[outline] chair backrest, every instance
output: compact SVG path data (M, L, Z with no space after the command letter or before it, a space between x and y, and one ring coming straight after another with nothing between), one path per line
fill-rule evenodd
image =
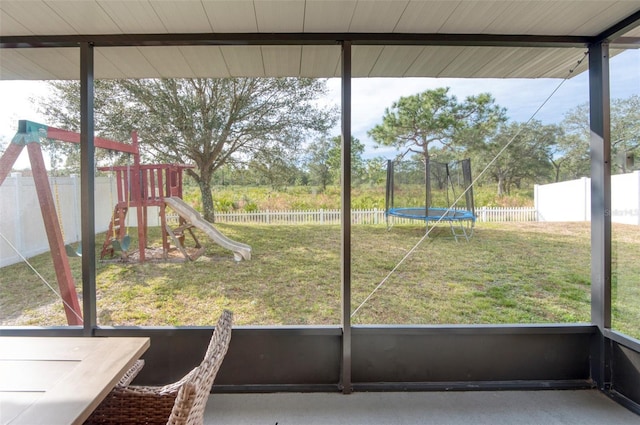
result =
M203 416L206 405L214 380L223 361L230 342L233 318L232 312L225 310L220 317L218 321L203 360L201 364L190 373L185 385L192 384L195 388L195 396L188 417L185 422L172 422L170 417L168 424L174 424L199 425L203 424Z

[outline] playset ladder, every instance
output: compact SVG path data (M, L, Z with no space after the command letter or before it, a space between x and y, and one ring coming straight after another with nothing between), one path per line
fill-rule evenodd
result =
M115 250L113 246L114 234L117 241L122 241L126 234L127 229L126 228L125 221L128 210L126 205L117 204L114 209L113 215L109 225L109 227L105 235L105 240L101 252L100 258L103 259L107 255L112 258L115 254ZM123 255L127 255L123 251Z

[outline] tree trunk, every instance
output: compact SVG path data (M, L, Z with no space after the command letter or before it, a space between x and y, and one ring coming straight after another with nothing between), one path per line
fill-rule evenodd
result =
M555 173L554 181L557 183L558 181L559 183L560 175L560 170L561 166L560 163L556 163L555 161L551 161L551 163L554 169Z
M201 193L203 211L203 215L204 219L212 223L216 222L215 221L215 217L213 200L210 179L205 178L201 178L199 182L198 181Z
M504 177L500 176L498 177L497 192L497 196L500 197L504 196L505 192L505 181Z

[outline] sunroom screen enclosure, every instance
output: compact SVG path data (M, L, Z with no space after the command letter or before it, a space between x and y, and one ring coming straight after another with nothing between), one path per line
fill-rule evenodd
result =
M640 1L561 2L475 1L239 1L59 2L55 1L29 2L6 0L0 3L0 77L5 80L81 79L82 286L84 326L35 329L1 328L1 335L150 335L151 345L140 380L150 384L168 382L184 373L202 356L211 329L195 327L161 328L100 327L97 318L95 255L93 80L97 79L136 78L270 76L341 77L342 207L340 282L341 301L340 326L236 327L231 346L214 389L222 391L276 391L280 390L343 391L381 389L558 388L598 387L634 410L640 412L640 342L612 329L611 186L609 63L611 56L640 45ZM352 229L348 214L351 209L351 151L353 78L367 77L565 78L571 68L575 74L589 70L591 146L591 324L413 326L391 325L352 325L352 311L358 305L352 298ZM586 50L589 58L574 67Z

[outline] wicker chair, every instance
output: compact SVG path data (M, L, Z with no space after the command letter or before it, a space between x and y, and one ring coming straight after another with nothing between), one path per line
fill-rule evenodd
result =
M121 385L128 382L125 378L112 390L85 423L85 425L102 424L140 424L199 425L203 424L203 414L213 382L227 351L231 336L232 318L232 313L225 310L219 319L203 360L201 364L195 368L177 382L160 387Z

